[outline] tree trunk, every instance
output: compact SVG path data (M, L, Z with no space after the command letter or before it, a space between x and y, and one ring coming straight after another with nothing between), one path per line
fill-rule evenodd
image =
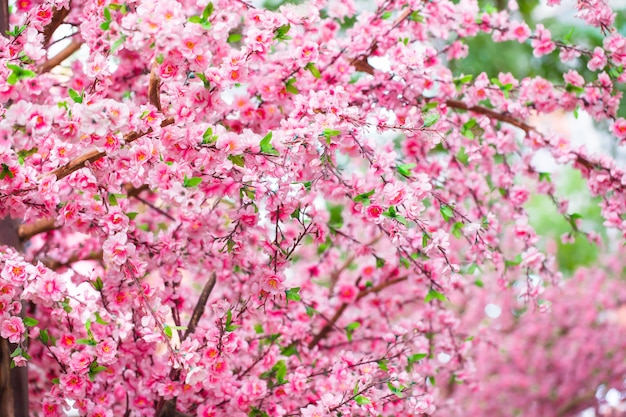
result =
M10 354L17 347L4 339L0 339L0 417L28 417L28 371L27 367L20 367L10 368L11 359ZM21 251L22 247L18 234L18 222L9 218L0 219L0 246L5 245L9 246Z

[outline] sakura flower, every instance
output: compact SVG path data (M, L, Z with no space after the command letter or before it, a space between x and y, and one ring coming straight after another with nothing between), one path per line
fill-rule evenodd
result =
M127 261L129 257L134 255L135 251L135 245L127 242L128 238L126 234L120 232L106 239L103 245L103 257L105 261L110 264L122 265Z
M273 294L282 291L282 283L284 279L280 276L275 274L270 274L262 278L261 283L262 289L265 291Z
M0 328L0 336L8 340L12 343L19 343L23 334L25 330L25 327L20 317L11 317L4 320Z

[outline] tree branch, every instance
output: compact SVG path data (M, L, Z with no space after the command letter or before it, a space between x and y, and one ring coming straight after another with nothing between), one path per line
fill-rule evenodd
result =
M459 100L454 100L450 99L445 102L447 106L452 108L469 111L476 113L485 115L490 118L509 124L524 130L527 134L532 131L536 131L536 128L509 115L500 113L484 107L478 106L470 106Z
M161 113L162 111L160 96L160 79L155 71L155 67L154 65L150 73L149 84L149 99L150 103L156 107Z
M205 310L206 304L211 293L216 283L216 274L217 273L213 272L208 280L205 284L198 300L194 309L188 325L184 335L181 342L185 340L188 336L194 332Z
M58 181L59 180L84 167L87 162L92 163L106 156L106 153L94 150L80 156L46 175L56 175ZM144 132L132 132L124 136L125 143L130 143L152 132L152 128ZM165 118L161 123L161 127L165 127L174 123L174 118Z
M43 32L44 38L44 46L48 45L54 33L58 27L62 24L64 20L70 12L71 8L71 3L70 7L61 9L54 8L54 12L53 14L52 21L45 27Z
M56 219L54 218L46 218L44 219L40 219L32 223L28 224L23 224L19 226L18 233L19 238L22 242L28 240L34 236L38 234L57 229L59 227L55 225Z
M69 45L56 55L45 62L39 67L39 74L47 73L60 64L80 48L82 44L82 41L72 41Z

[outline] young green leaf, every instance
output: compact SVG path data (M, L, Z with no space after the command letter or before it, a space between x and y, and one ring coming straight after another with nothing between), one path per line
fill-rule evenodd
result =
M279 152L272 146L271 141L272 137L272 133L271 131L261 140L260 144L260 148L262 153L273 155L279 155Z
M425 297L424 302L427 303L431 302L433 300L445 301L446 299L445 295L431 288L428 293Z

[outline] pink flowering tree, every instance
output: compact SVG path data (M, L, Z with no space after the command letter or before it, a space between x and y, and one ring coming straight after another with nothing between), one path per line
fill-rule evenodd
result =
M552 251L530 225L526 204L532 195L546 195L569 226L563 242L582 237L600 246L606 243L556 191L551 175L533 162L539 152L581 173L591 194L599 198L603 223L618 237L602 251L617 251L626 236L626 174L612 158L572 146L567 138L533 122L536 116L557 112L586 113L610 131L617 146L626 142L626 119L618 115L626 58L626 39L613 28L615 15L604 0L578 0L577 17L603 38L599 44L585 47L554 38L547 26L526 24L512 0L505 9L481 8L474 0L382 0L362 10L352 1L315 0L270 11L243 0L138 0L120 1L19 0L9 8L0 0L0 79L0 206L2 245L0 252L0 405L3 415L63 416L70 405L80 416L233 416L272 417L470 415L570 415L598 403L594 395L599 385L622 388L626 335L618 331L620 306L626 299L620 253L608 254L602 264L564 279ZM489 34L491 41L528 44L537 58L550 55L571 67L556 84L538 76L518 79L509 73L453 75L449 65L469 54L467 42L478 34ZM500 308L499 322L485 321L485 302Z

